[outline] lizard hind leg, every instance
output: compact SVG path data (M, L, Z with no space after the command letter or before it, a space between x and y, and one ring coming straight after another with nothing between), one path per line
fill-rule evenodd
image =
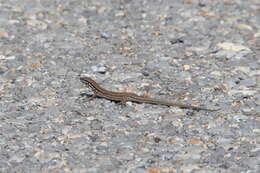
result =
M126 106L127 99L124 97L123 99L119 101L119 104L123 106Z

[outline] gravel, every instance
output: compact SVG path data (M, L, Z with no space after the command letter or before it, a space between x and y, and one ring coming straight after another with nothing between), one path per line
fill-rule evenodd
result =
M0 148L0 173L30 173L61 172L84 173L217 173L256 173L260 172L260 81L259 75L260 55L260 27L259 12L260 4L258 0L239 1L227 0L214 1L208 0L159 1L137 0L113 1L92 0L64 1L14 1L0 1ZM140 104L128 102L126 106L104 99L88 99L91 92L78 80L82 76L90 76L105 88L114 91L125 91L162 99L220 108L218 112L196 111L158 105Z

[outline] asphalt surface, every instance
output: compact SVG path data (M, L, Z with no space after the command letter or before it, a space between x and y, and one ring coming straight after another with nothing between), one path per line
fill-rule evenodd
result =
M75 1L69 0L41 0L37 1L19 0L0 0L0 173L45 173L50 172L61 173L65 172L80 173L254 173L260 172L260 50L260 0L217 0L182 0L178 1L170 0L79 0ZM140 104L128 102L126 106L102 98L88 99L92 92L81 83L79 77L86 76L93 78L103 87L113 91L125 91L156 98L203 106L221 108L217 112L196 111L158 105Z

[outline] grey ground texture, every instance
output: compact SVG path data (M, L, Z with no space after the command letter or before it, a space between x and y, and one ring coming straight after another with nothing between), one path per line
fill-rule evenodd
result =
M260 0L36 0L0 0L0 173L129 173L260 173L260 168L260 41ZM131 92L149 97L220 109L214 112L184 109L159 105L141 104L129 102L125 105L101 98L90 99L92 92L78 79L84 75L93 78L103 87L111 91Z

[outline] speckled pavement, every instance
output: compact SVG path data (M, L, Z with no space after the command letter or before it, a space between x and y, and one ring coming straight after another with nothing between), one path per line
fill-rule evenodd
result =
M260 0L253 0L131 0L40 0L36 1L22 0L0 0L0 173L165 173L260 173L260 167L260 45ZM100 98L90 100L88 96L92 92L79 81L80 76L88 76L96 80L102 87L114 91L125 91L156 98L209 107L217 107L221 110L214 112L189 110L158 105L140 104L129 102L124 106L108 100Z

